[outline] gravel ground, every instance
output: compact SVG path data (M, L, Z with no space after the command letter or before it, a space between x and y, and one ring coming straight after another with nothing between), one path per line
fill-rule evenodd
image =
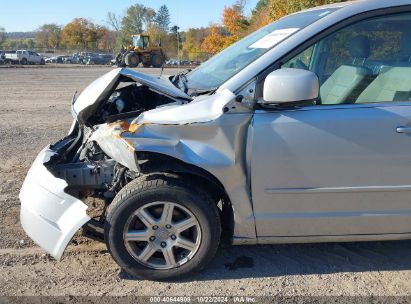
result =
M213 295L236 296L280 295L284 296L303 295L311 296L344 295L377 296L396 295L411 296L411 241L387 242L282 245L238 247L223 246L210 266L198 275L184 281L163 283L138 280L127 275L114 263L103 244L77 236L69 247L62 261L58 262L52 259L26 237L20 226L18 193L27 170L37 154L43 147L65 135L71 123L70 100L75 90L80 90L97 77L108 71L108 67L47 66L43 67L0 68L0 295L53 295L68 296L118 295L177 296ZM143 69L149 73L160 73L155 69ZM172 74L176 70L166 69L165 74Z

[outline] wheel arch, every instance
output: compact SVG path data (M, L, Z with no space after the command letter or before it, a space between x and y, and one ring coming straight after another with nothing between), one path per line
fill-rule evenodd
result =
M202 188L210 194L217 205L221 213L221 221L224 241L231 242L234 232L234 210L230 199L222 183L212 174L204 169L194 165L186 163L171 156L155 152L136 152L140 171L143 175L158 174L172 174L190 183Z

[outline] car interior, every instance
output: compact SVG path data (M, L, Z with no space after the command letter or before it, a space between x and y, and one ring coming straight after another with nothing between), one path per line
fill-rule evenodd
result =
M320 99L316 104L328 105L404 101L411 101L411 14L401 14L367 20L340 30L320 41L295 57L282 67L308 69L317 74L320 80L321 87L320 92Z

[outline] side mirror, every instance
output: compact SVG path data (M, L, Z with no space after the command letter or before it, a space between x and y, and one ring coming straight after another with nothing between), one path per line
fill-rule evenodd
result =
M301 69L285 68L274 71L267 76L264 83L263 100L258 103L265 105L271 104L300 104L309 102L318 99L320 91L320 88L318 76L313 72Z

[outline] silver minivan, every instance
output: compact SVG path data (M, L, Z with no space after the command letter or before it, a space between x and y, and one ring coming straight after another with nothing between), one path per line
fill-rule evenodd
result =
M73 124L67 136L41 151L28 173L20 194L22 225L26 234L58 260L75 233L81 228L86 235L104 241L116 262L129 273L151 279L171 279L199 271L212 259L222 239L238 244L389 240L411 239L411 0L365 0L315 8L287 16L261 29L233 45L192 71L169 77L148 76L129 69L115 69L95 81L72 101ZM94 197L101 205L86 206L87 197Z

